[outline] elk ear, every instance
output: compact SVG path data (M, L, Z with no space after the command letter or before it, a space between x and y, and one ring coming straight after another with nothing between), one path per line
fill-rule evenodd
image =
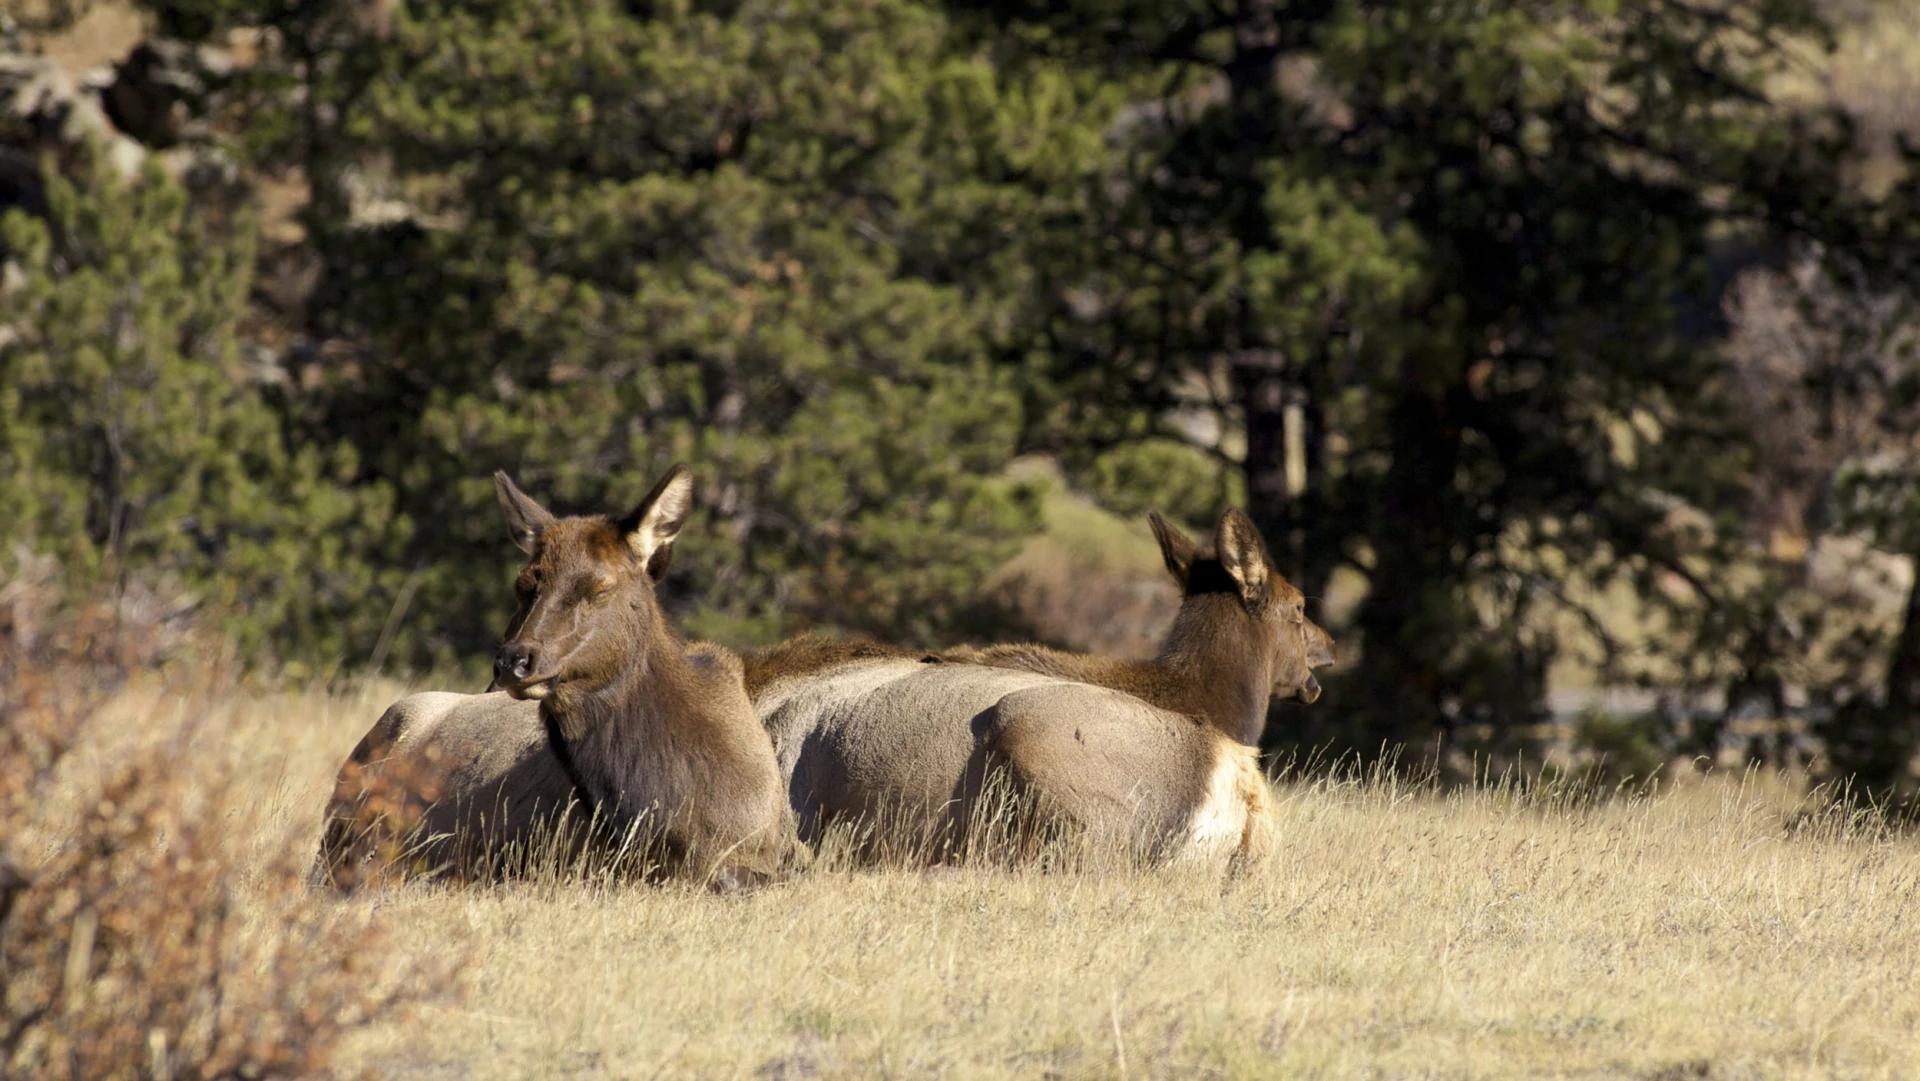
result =
M494 478L497 501L507 525L510 537L516 546L525 553L531 555L538 535L556 520L554 516L537 502L517 488L505 471L495 471Z
M1168 571L1182 588L1186 587L1197 546L1193 540L1155 511L1149 511L1148 516L1150 526L1159 545Z
M1237 508L1230 508L1222 514L1216 533L1217 554L1223 567L1236 584L1243 602L1251 609L1264 605L1269 596L1271 575L1270 564L1260 533L1247 515Z
M650 576L657 579L666 571L671 554L671 546L691 513L693 489L691 474L685 466L676 463L646 497L618 525L631 550L645 565Z

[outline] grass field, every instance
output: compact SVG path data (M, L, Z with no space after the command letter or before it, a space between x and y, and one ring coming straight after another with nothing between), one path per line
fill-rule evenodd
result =
M1275 862L1232 881L1195 867L1065 873L977 868L932 872L827 867L797 882L739 898L617 882L541 881L493 888L402 887L343 900L311 892L295 901L393 929L367 978L391 968L463 958L463 988L350 1038L334 1067L382 1076L497 1077L1189 1076L1464 1077L1898 1077L1920 1068L1920 844L1810 806L1785 780L1704 778L1658 796L1589 804L1501 789L1444 795L1377 782L1281 784L1284 841ZM90 746L80 764L147 746L190 708L200 721L189 746L163 745L200 773L239 778L225 813L243 862L294 845L304 859L336 764L399 686L382 683L336 694L228 694L207 707L158 691L123 694L104 718L126 747Z

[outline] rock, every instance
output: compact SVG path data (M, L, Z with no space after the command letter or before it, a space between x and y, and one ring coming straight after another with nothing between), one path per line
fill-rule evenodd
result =
M96 93L67 75L57 64L36 56L14 53L0 55L0 206L38 206L44 201L39 176L40 160L46 153L69 154L92 139L104 147L112 167L123 176L135 175L145 162L146 150L115 128Z
M119 131L149 147L160 148L176 145L188 135L196 104L206 93L206 81L199 51L184 43L168 39L150 39L139 44L125 60L113 69L111 81L104 87L101 96L105 112Z

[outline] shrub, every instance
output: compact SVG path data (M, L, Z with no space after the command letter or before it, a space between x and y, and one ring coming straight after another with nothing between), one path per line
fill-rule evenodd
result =
M1575 721L1571 742L1585 760L1587 780L1611 789L1633 782L1643 785L1659 780L1664 774L1672 753L1663 740L1670 727L1659 716L1652 714L1616 714L1597 708L1588 708Z
M342 1042L368 1022L390 1020L424 995L448 988L457 959L445 958L434 971L392 960L381 925L303 888L304 847L280 836L262 858L242 842L251 823L231 773L193 768L193 721L139 736L156 741L139 754L109 754L98 770L82 768L121 733L103 731L113 689L154 674L143 662L145 634L104 604L41 620L38 633L0 635L0 832L8 846L0 861L0 1076L60 1078L301 1077L336 1071Z

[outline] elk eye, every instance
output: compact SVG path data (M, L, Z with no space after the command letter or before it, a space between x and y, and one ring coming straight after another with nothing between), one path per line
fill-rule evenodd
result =
M604 576L593 579L590 583L590 594L595 597L601 597L611 592L617 582L611 577Z

